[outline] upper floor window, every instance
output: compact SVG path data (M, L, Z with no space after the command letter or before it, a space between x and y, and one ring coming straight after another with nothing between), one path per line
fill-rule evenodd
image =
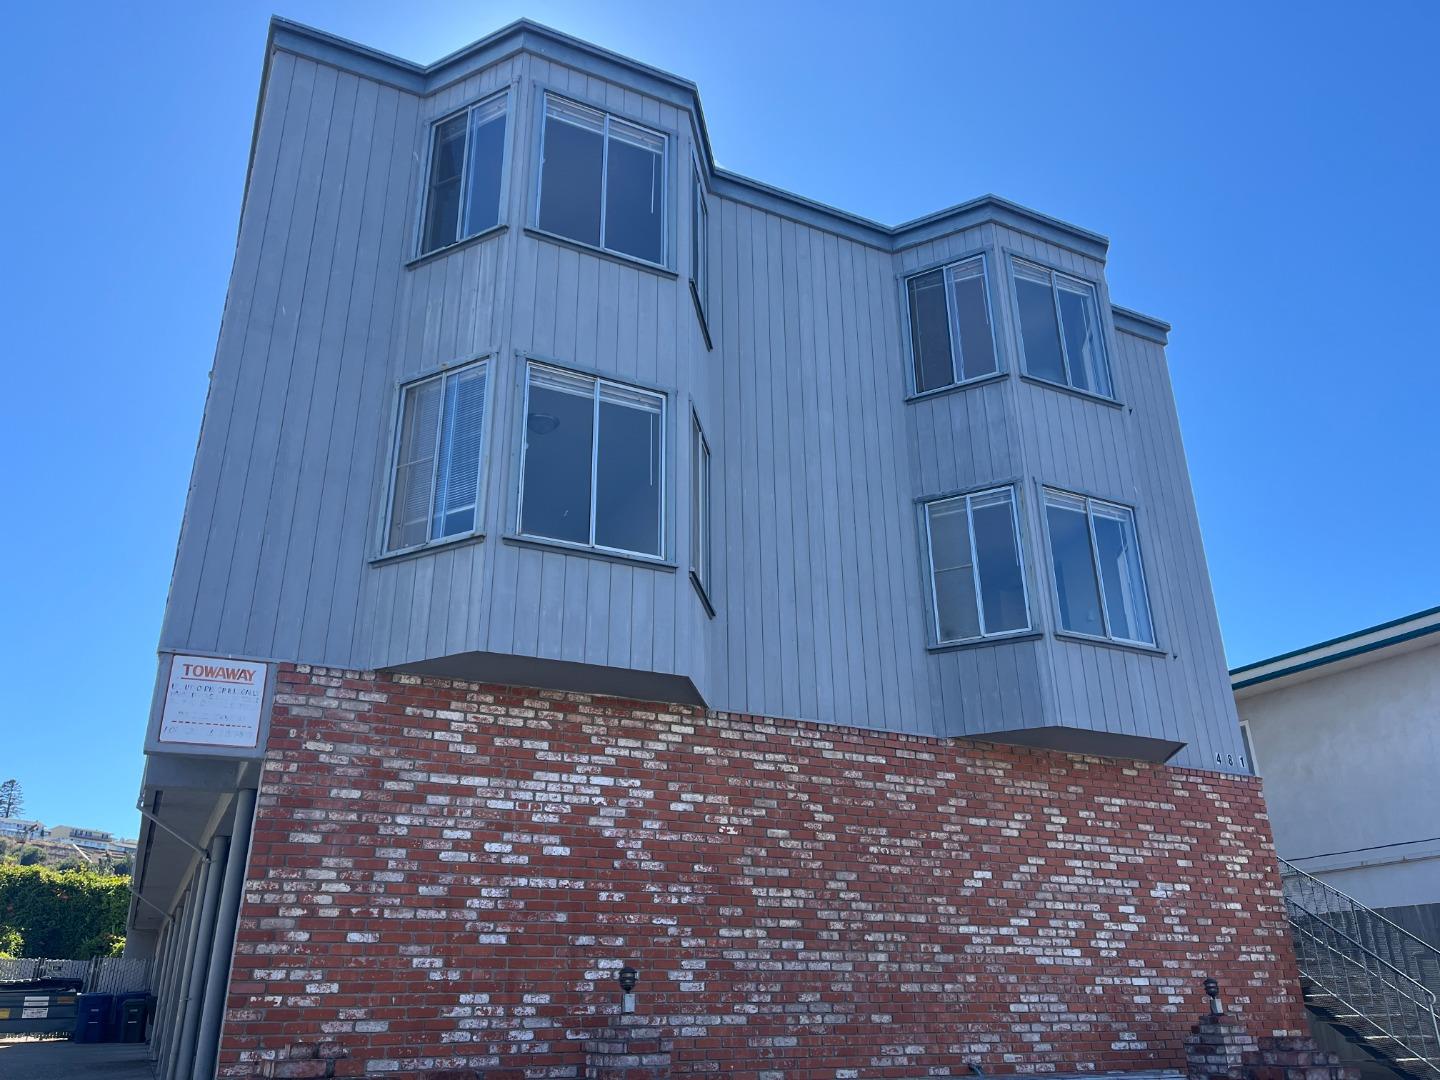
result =
M1029 630L1030 624L1014 492L1010 486L933 501L925 505L931 577L932 605L937 643L944 644Z
M977 257L912 277L906 281L915 390L920 393L973 380L999 371L990 310L984 256Z
M1062 628L1070 632L1153 646L1154 636L1133 513L1129 508L1091 498L1046 489L1044 496L1052 566Z
M708 596L711 583L711 560L712 538L710 517L711 509L711 453L698 418L692 416L691 534L691 571L702 591Z
M665 136L604 113L547 93L545 101L537 225L541 229L579 242L659 264L665 263Z
M426 254L494 227L499 222L508 96L502 93L433 124L421 237L420 254Z
M1113 396L1095 285L1018 259L1013 264L1021 343L1026 373L1034 377L1106 397Z
M612 551L658 558L663 554L663 498L665 399L662 395L594 377L532 363L528 365L521 473L520 531L524 535Z
M487 375L487 365L482 361L409 384L402 391L385 537L385 551L393 552L476 531L478 524L478 499Z
M708 313L708 209L701 177L698 168L693 171L691 229L691 258L690 277L703 317Z

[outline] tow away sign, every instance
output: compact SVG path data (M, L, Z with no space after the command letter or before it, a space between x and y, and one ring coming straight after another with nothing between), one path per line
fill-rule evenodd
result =
M185 655L174 655L166 691L158 741L163 744L182 744L234 748L257 748L266 686L267 665L263 663Z

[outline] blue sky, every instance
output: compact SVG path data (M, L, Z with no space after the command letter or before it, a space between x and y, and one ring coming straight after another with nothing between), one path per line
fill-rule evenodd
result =
M1440 98L1432 81L1440 4L1392 2L1358 11L1353 4L865 4L327 3L293 0L279 13L399 55L428 62L523 14L697 81L722 166L892 224L991 191L1110 236L1110 289L1117 302L1174 322L1170 361L1230 663L1238 664L1439 603L1436 407L1440 397L1440 350L1436 343ZM0 66L7 120L0 310L12 387L0 431L11 480L0 537L0 643L10 671L0 717L0 776L21 778L32 816L135 834L141 740L155 673L154 650L228 276L270 6L232 4L25 5L9 10Z

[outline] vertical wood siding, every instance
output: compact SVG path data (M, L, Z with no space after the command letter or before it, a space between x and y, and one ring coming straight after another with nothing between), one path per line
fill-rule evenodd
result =
M941 735L962 735L1061 724L1184 741L1183 763L1208 767L1240 745L1162 348L1111 327L1102 264L992 223L890 253L763 209L711 195L709 350L688 287L691 118L683 109L535 54L518 53L425 99L280 51L274 54L161 647L350 667L382 667L478 650L686 676L716 709ZM582 556L515 541L524 360L533 355L667 393L665 555L671 569ZM530 224L543 87L602 107L672 134L668 219L672 274L652 272L533 235ZM491 365L479 512L485 538L391 560L376 559L399 383L483 355ZM1008 482L1017 486L1034 639L933 651L918 499ZM1084 491L1135 506L1161 655L1057 639L1039 493L1042 484ZM430 121L509 86L506 230L411 264ZM1119 408L1022 381L1007 261L1013 252L1098 282ZM1004 379L910 402L903 275L983 250ZM689 582L691 409L702 423L713 454L713 619Z

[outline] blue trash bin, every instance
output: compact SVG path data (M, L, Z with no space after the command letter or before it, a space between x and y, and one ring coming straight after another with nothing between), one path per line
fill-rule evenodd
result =
M75 1025L72 1031L72 1041L81 1042L102 1042L106 1039L111 1026L111 1017L113 1006L113 994L80 994L77 1000Z

